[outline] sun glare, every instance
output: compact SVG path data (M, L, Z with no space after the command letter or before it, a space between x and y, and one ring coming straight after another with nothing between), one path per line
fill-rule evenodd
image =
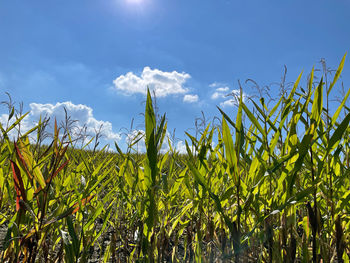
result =
M144 1L142 0L127 0L125 1L129 4L140 4Z
M153 5L153 3L152 5L153 0L112 0L116 3L120 4L120 6L127 14L132 15L146 15L150 13L152 9Z

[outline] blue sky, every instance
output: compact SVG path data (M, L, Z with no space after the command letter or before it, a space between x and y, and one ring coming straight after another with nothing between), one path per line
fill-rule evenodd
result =
M254 79L261 87L281 80L284 64L288 69L287 81L294 81L302 70L307 75L313 66L320 68L319 59L325 58L329 67L335 69L342 57L350 48L350 0L290 1L186 0L114 0L34 1L13 0L0 2L0 99L5 100L8 91L16 102L23 102L25 111L32 111L27 120L28 125L42 115L63 117L63 107L67 108L72 117L86 123L90 132L103 124L106 143L116 140L123 146L126 140L124 134L134 118L134 129L143 130L143 119L140 113L144 112L145 90L146 85L157 90L157 104L161 113L167 112L169 132L176 128L176 136L181 140L185 139L184 132L194 127L195 118L204 112L208 120L220 115L215 105L220 106L231 115L235 115L235 107L225 95L238 88L237 80L242 81L244 94L255 94L252 85L243 83L249 78ZM346 89L350 87L350 62L347 58L342 78ZM6 120L6 107L1 107L0 112L2 121ZM278 93L278 86L272 86L270 92L273 97Z

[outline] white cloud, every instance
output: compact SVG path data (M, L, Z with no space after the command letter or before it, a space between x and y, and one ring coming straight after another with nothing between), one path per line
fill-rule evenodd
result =
M5 129L3 130L7 130L8 127L12 125L15 120L15 118L13 118L13 120L8 121L9 115L7 114L1 114L0 116L0 120L1 126ZM12 130L8 135L12 141L17 135L17 134L16 130ZM2 138L2 133L1 136Z
M51 104L45 104L31 103L30 106L31 109L30 114L31 119L37 119L41 116L45 116L49 117L53 120L55 118L57 119L57 123L62 123L65 119L65 108L67 112L67 115L71 120L76 121L73 125L73 130L78 130L82 128L86 125L86 131L88 135L93 136L95 135L96 131L100 131L106 140L110 140L119 141L121 137L119 133L115 133L112 128L112 124L109 122L95 119L93 115L93 110L92 108L82 104L74 104L68 101L69 102L56 103L55 105Z
M181 154L187 154L187 151L185 143L183 141L179 141L176 145L176 150Z
M143 130L132 130L131 132L126 135L126 140L128 144L129 144L137 140L141 141L139 142L143 141L144 144L145 139L144 141L145 131Z
M46 117L50 118L49 129L53 129L55 119L57 120L57 124L60 125L65 121L65 108L67 112L67 115L73 123L70 132L73 139L77 138L79 131L85 129L85 135L90 138L96 135L96 131L99 131L102 136L101 139L109 141L118 141L121 139L121 135L113 131L112 124L107 121L98 120L94 117L92 108L82 104L74 104L71 102L61 102L63 103L49 104L30 103L30 112L20 123L20 130L22 135L38 123L40 116L43 118ZM0 121L2 125L7 125L8 114L2 114L0 117ZM17 138L17 130L13 130L10 135ZM10 125L15 120L15 116L10 120ZM88 138L85 142L89 140ZM50 130L48 130L49 134Z
M212 94L211 99L215 100L216 99L225 97L227 93L228 95L229 91L229 88L227 87L223 87L221 88L217 88L215 92Z
M223 107L231 107L236 106L239 104L240 94L240 90L236 90L231 90L230 93L225 96L226 100L220 103L220 106ZM242 97L243 102L247 102L246 101L248 97L248 95L247 94L243 92Z
M194 95L188 94L184 96L183 101L185 102L192 103L197 102L199 98L198 95Z
M214 88L225 85L225 84L218 82L213 82L215 83L211 83L209 86L209 87Z
M237 100L234 98L235 99L225 100L225 101L220 103L220 106L223 107L230 107L237 106L239 104L239 100Z
M7 122L8 118L8 114L2 114L0 117L0 122L2 125L3 127Z
M138 93L145 95L147 91L147 87L149 87L151 91L155 91L157 97L165 97L170 95L181 94L187 93L189 91L184 86L185 82L192 76L186 73L180 73L176 71L169 72L165 72L157 69L152 69L149 67L145 67L142 72L140 77L136 75L132 72L128 72L127 74L120 76L113 81L115 90L120 91L126 95L130 95Z
M29 114L21 120L19 124L18 124L7 134L11 140L15 140L18 136L20 131L22 135L23 134L30 130L33 126L33 123L31 123ZM6 130L17 120L16 115L15 113L9 121L9 115L7 114L1 114L0 117L0 122L4 129Z
M240 94L240 90L236 89L231 90L226 84L218 83L216 82L211 84L208 86L215 88L215 90L211 96L211 99L214 100L220 99L225 101L220 102L220 106L223 107L232 107L238 105L239 101ZM243 100L244 102L248 98L247 94L243 92Z

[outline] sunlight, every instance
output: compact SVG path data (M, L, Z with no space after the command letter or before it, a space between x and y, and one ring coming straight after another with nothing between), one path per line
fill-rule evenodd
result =
M145 1L143 0L127 0L125 1L129 4L141 4Z
M149 13L152 8L152 0L119 0L122 5L124 6L124 10L127 10L128 13L131 13L141 15L149 14Z

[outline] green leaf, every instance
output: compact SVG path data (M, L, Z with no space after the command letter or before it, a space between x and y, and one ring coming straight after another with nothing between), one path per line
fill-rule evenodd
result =
M147 164L150 170L150 173L153 186L156 182L157 170L157 152L156 131L156 125L155 116L153 108L152 101L149 89L147 91L147 98L145 114L145 119L146 137L147 159Z
M242 148L244 140L243 132L242 119L242 112L243 96L243 92L241 88L240 91L240 97L237 114L236 121L236 129L237 127L236 134L236 139L235 143L236 155L239 159L240 153L240 149Z
M99 203L98 207L95 209L93 214L90 218L85 224L83 228L83 231L86 232L90 226L94 223L97 218L98 217L99 217L103 210L104 203L100 202L102 203ZM67 219L68 220L69 216Z
M272 109L268 115L268 119L270 119L274 113L275 113L282 101L283 97L282 95L279 100L276 104Z
M146 146L149 145L151 138L151 137L155 137L155 133L156 123L155 116L153 108L152 101L149 89L147 91L147 97L145 113L145 118L146 138ZM155 139L155 138L152 139L154 145Z
M7 130L8 133L10 130L11 130L25 118L29 113L28 111L27 113L26 113L16 120Z
M13 116L15 112L15 108L13 106L12 108L8 118L8 121L11 120L11 119Z
M266 115L263 110L264 109L261 109L257 103L253 100L250 101L254 104L255 109L257 109L263 119L267 119Z
M318 124L320 120L323 106L323 78L321 78L321 79L318 86L317 87L314 94L314 98L311 113L311 120L313 120Z
M115 141L115 146L117 150L117 151L121 156L122 157L124 158L124 155L122 151L116 142Z
M68 231L70 236L72 240L72 246L75 258L78 258L79 256L79 247L80 249L79 241L74 228L71 216L69 216L67 217L67 221Z
M329 144L327 148L327 153L331 152L338 144L340 141L349 124L350 120L350 113L348 113L348 114L340 124L334 132L330 139Z
M187 151L189 158L189 160L187 160L187 164L189 168L194 176L196 181L206 190L208 189L207 183L206 182L204 178L195 166L195 162L191 151L188 145L187 141L185 141Z
M147 146L147 163L146 163L150 170L151 175L152 183L154 186L156 184L157 170L157 148L155 144L155 137L153 134L153 130L150 136L149 141L149 142Z
M327 95L328 97L334 85L337 81L338 80L343 69L344 64L347 53L346 52L342 59L339 65L333 80L329 87L328 92L327 90Z
M74 253L70 238L68 233L62 230L60 230L62 239L63 241L65 252L65 261L70 263L74 263L75 261Z
M295 83L294 84L292 89L287 99L286 100L282 114L281 118L284 119L289 114L291 105L293 98L293 97L298 86L303 73L304 72L300 73ZM312 73L313 75L313 72Z
M348 98L350 93L350 89L349 88L344 98L336 111L333 116L331 122L332 127L335 124L338 117L346 102Z
M218 107L217 107L220 112L224 117L227 121L228 122L233 126L231 127L233 127L237 130L236 124L232 121L228 115Z
M224 117L222 119L222 133L225 150L226 158L229 164L231 175L232 176L235 183L236 185L238 181L238 179L237 158L233 143L232 136L230 130Z
M108 221L111 215L111 211L113 207L111 204L110 206L104 214L103 219L103 224L100 230L96 235L91 243L92 244L94 244L99 237L100 237L102 233L104 233L105 230L108 224Z
M265 132L261 126L258 121L251 112L246 106L243 102L242 105L242 107L245 112L250 120L260 132L263 136L263 137L267 137L266 136Z
M164 114L161 120L160 126L158 128L156 136L156 143L157 147L161 147L161 143L163 138L164 138L164 136L166 129L166 121L165 123L166 118L165 114Z
M314 73L314 67L313 67L311 72L310 75L308 85L308 92L309 94L312 90L313 83Z
M297 160L291 173L291 175L288 180L289 188L289 194L293 193L292 192L295 181L297 174L300 170L302 167L304 159L308 151L310 146L313 141L314 133L316 129L316 125L315 122L312 122L309 128L303 138L301 142L298 146L298 151L299 155Z

